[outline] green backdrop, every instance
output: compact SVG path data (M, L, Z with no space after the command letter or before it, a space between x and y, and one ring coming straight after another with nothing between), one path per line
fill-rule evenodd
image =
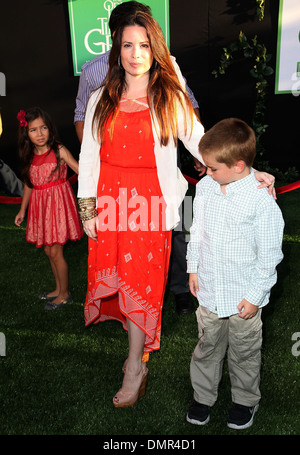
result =
M111 38L108 24L111 11L119 4L123 3L123 1L101 0L68 0L68 6L72 47L73 67L75 76L79 76L81 71L81 66L88 61L107 51L111 48ZM144 3L150 6L154 17L159 23L163 31L168 47L169 45L169 0L153 0Z
M280 0L278 23L277 55L276 66L275 94L286 94L291 93L295 96L300 96L300 15L299 0Z

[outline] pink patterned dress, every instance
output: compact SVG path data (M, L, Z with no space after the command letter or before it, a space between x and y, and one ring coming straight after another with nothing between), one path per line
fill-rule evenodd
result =
M171 232L164 229L166 203L163 198L157 174L150 112L146 98L136 100L136 108L130 104L130 100L124 100L115 122L112 143L109 138L110 120L106 126L105 137L100 151L101 167L97 193L98 199L98 242L89 239L88 286L85 305L85 321L86 325L112 319L120 321L127 331L126 318L130 319L145 332L145 344L144 351L146 358L149 352L160 348L161 316L171 248Z
M27 241L31 243L35 243L38 248L44 245L52 246L54 244L64 245L69 240L79 240L83 234L82 226L77 209L77 204L73 190L67 178L67 165L63 164L60 168L60 176L57 171L53 173L57 163L54 151L49 150L41 155L34 155L29 173L30 179L33 186L29 203L26 236Z

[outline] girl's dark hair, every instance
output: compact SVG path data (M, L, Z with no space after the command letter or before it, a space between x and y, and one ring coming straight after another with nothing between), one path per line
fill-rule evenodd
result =
M27 186L32 187L32 184L30 180L29 173L30 166L34 155L34 145L29 138L28 133L29 123L41 117L49 131L49 142L48 140L49 149L48 154L52 150L54 151L57 161L57 165L53 171L54 174L58 169L58 176L60 172L60 157L59 150L62 144L58 141L56 128L48 113L38 107L33 107L26 110L25 119L28 125L24 126L19 125L18 142L19 154L21 162L21 175Z

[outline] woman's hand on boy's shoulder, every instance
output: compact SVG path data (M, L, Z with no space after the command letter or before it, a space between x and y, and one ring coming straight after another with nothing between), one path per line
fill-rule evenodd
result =
M276 191L274 187L275 183L275 177L269 173L258 171L254 169L255 174L255 178L262 183L257 187L259 188L263 188L267 187L268 189L269 194L273 196L275 198L273 199L277 199L276 195Z

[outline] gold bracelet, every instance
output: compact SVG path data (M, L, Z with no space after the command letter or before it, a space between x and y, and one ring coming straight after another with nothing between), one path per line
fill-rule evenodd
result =
M84 198L79 198L78 201L79 208L84 210L88 207L96 208L96 197L88 197Z
M79 213L79 214L81 221L86 221L94 218L97 217L98 213L96 209L92 209L92 210L82 212L81 210Z
M79 214L82 221L86 221L91 219L97 216L97 210L95 209L96 205L96 198L94 197L88 197L84 198L78 198Z

